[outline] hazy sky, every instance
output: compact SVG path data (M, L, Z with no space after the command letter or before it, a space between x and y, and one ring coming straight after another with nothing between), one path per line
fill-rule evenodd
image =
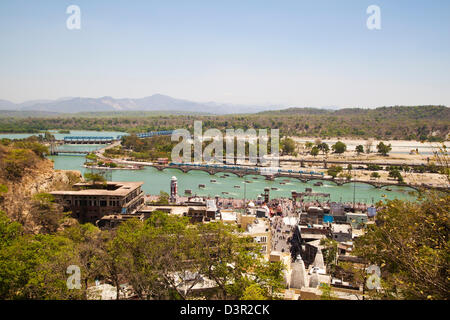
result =
M34 1L0 0L0 98L18 102L33 99L51 99L70 96L98 97L105 96L138 98L158 93L192 100L255 104L280 104L294 106L332 106L367 107L389 105L450 104L450 0L419 1L415 0L312 0L308 1L220 0L160 0L156 1L74 0ZM367 7L373 3L381 8L381 30L367 30ZM81 30L68 30L66 8L73 3L81 8Z

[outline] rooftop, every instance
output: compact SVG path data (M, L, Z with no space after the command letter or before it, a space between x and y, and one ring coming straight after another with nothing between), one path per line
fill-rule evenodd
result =
M346 215L346 216L359 217L366 217L367 219L367 214L362 212L354 212L356 213L351 212L347 212Z
M264 220L260 219L255 219L255 222L247 226L247 230L246 233L249 234L254 234L265 233L270 231L270 226L268 222Z
M221 217L223 221L236 222L237 222L237 217L238 213L233 211L221 210Z
M351 231L351 225L347 224L332 224L331 229L333 233L350 233Z
M50 193L53 195L65 195L88 196L125 196L134 190L138 188L144 184L144 182L109 182L104 183L99 183L95 184L89 183L76 183L73 187L80 190L62 191L54 191Z
M182 206L178 205L172 205L174 206L166 205L168 206L160 205L146 205L141 209L138 211L143 213L147 212L160 211L168 212L170 214L182 216L189 211L189 208L192 208L194 210L205 210L205 206L201 206L183 205Z

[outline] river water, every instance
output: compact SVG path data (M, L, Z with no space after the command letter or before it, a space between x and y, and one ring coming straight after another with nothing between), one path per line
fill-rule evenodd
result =
M323 186L314 186L315 180L305 183L293 178L277 178L273 181L265 180L264 176L251 175L240 178L232 174L225 178L223 172L212 175L202 171L195 170L185 173L177 169L167 169L160 171L151 167L146 167L142 170L111 170L112 181L144 181L143 190L150 194L157 194L161 191L170 192L170 180L172 176L176 176L178 180L178 193L183 196L186 189L192 190L192 194L214 197L216 195L223 197L254 199L263 192L266 187L270 187L270 198L285 197L291 197L291 191L304 192L306 188L312 188L313 192L324 193L329 193L332 201L352 202L355 194L356 202L372 203L385 199L395 199L414 200L413 189L402 187L390 187L393 191L388 191L384 188L378 189L368 184L354 183L337 186L333 182L323 181ZM54 161L54 169L71 170L80 170L83 174L89 170L82 166L85 160L83 155L60 155L48 157ZM66 136L115 136L125 134L120 132L105 132L77 131L73 130L70 134L55 134L58 140ZM101 145L68 145L63 146L60 150L91 151L98 149ZM31 134L1 134L0 138L24 138ZM204 184L205 188L199 188L199 184ZM211 182L214 178L218 182ZM252 183L244 183L248 180Z
M412 189L400 187L391 187L392 191L388 191L384 188L378 189L370 185L360 183L337 186L333 183L328 181L323 181L323 186L314 186L315 180L305 183L293 178L277 178L273 181L265 180L264 176L250 175L241 178L231 174L227 177L223 177L225 173L218 173L210 176L207 172L193 170L185 173L177 169L167 169L160 171L151 167L146 167L142 170L111 170L112 181L144 181L143 189L146 193L157 194L162 190L169 193L171 176L177 176L179 194L183 195L186 189L192 190L192 194L214 197L216 195L223 197L241 198L254 199L263 192L264 188L275 188L279 190L270 190L270 197L291 197L291 191L304 192L307 187L312 188L313 192L329 193L332 201L352 202L354 191L356 202L372 203L386 198L391 199L415 199L411 194ZM60 155L48 157L54 160L54 169L62 169L79 170L83 173L90 171L82 166L85 160L83 156ZM199 188L199 184L205 184L205 189ZM214 179L218 182L210 182ZM252 183L244 183L248 180ZM221 193L228 192L228 194Z

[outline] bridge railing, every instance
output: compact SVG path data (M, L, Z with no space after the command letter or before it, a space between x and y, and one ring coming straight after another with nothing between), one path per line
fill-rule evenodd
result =
M173 130L164 130L162 131L155 131L143 133L139 133L135 135L139 138L144 138L156 136L167 135L171 135L173 132ZM117 140L119 140L126 135L118 135L117 138Z
M261 168L257 167L252 168L250 167L233 166L221 165L196 164L188 163L178 163L172 162L168 164L171 166L181 166L196 167L208 169L208 168L217 169L233 170L252 171L258 172ZM277 173L298 174L311 175L315 175L324 176L324 172L306 171L302 171L278 169Z
M66 142L75 141L77 142L82 141L110 141L114 140L114 137L95 136L67 136L62 139Z

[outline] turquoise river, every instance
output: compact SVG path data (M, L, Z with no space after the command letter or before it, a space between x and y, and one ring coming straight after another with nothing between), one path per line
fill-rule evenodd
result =
M293 178L278 178L273 181L268 181L262 176L247 176L240 178L232 174L225 178L223 172L212 175L202 171L192 171L184 173L177 169L167 169L160 171L151 167L146 167L141 170L111 170L112 181L144 181L143 190L150 194L157 194L161 191L170 192L170 177L177 176L179 194L183 195L186 189L192 190L192 194L212 197L217 195L225 197L255 199L267 187L271 188L271 198L291 196L291 191L303 192L307 188L312 188L313 192L329 193L332 201L352 202L355 194L356 202L372 203L385 199L414 199L413 189L402 187L390 187L391 192L383 188L379 189L367 184L360 183L337 186L333 182L323 181L323 186L314 186L315 180L305 183ZM54 169L71 170L78 170L84 173L88 170L83 167L85 159L83 155L61 155L48 157L54 161ZM56 134L58 139L67 135L78 136L116 136L125 133L117 132L71 131L71 134ZM102 147L98 145L64 145L62 150L79 150L92 151ZM0 138L14 138L19 139L24 138L30 134L1 134ZM199 188L199 184L204 184L206 188ZM252 183L244 183L248 180Z

